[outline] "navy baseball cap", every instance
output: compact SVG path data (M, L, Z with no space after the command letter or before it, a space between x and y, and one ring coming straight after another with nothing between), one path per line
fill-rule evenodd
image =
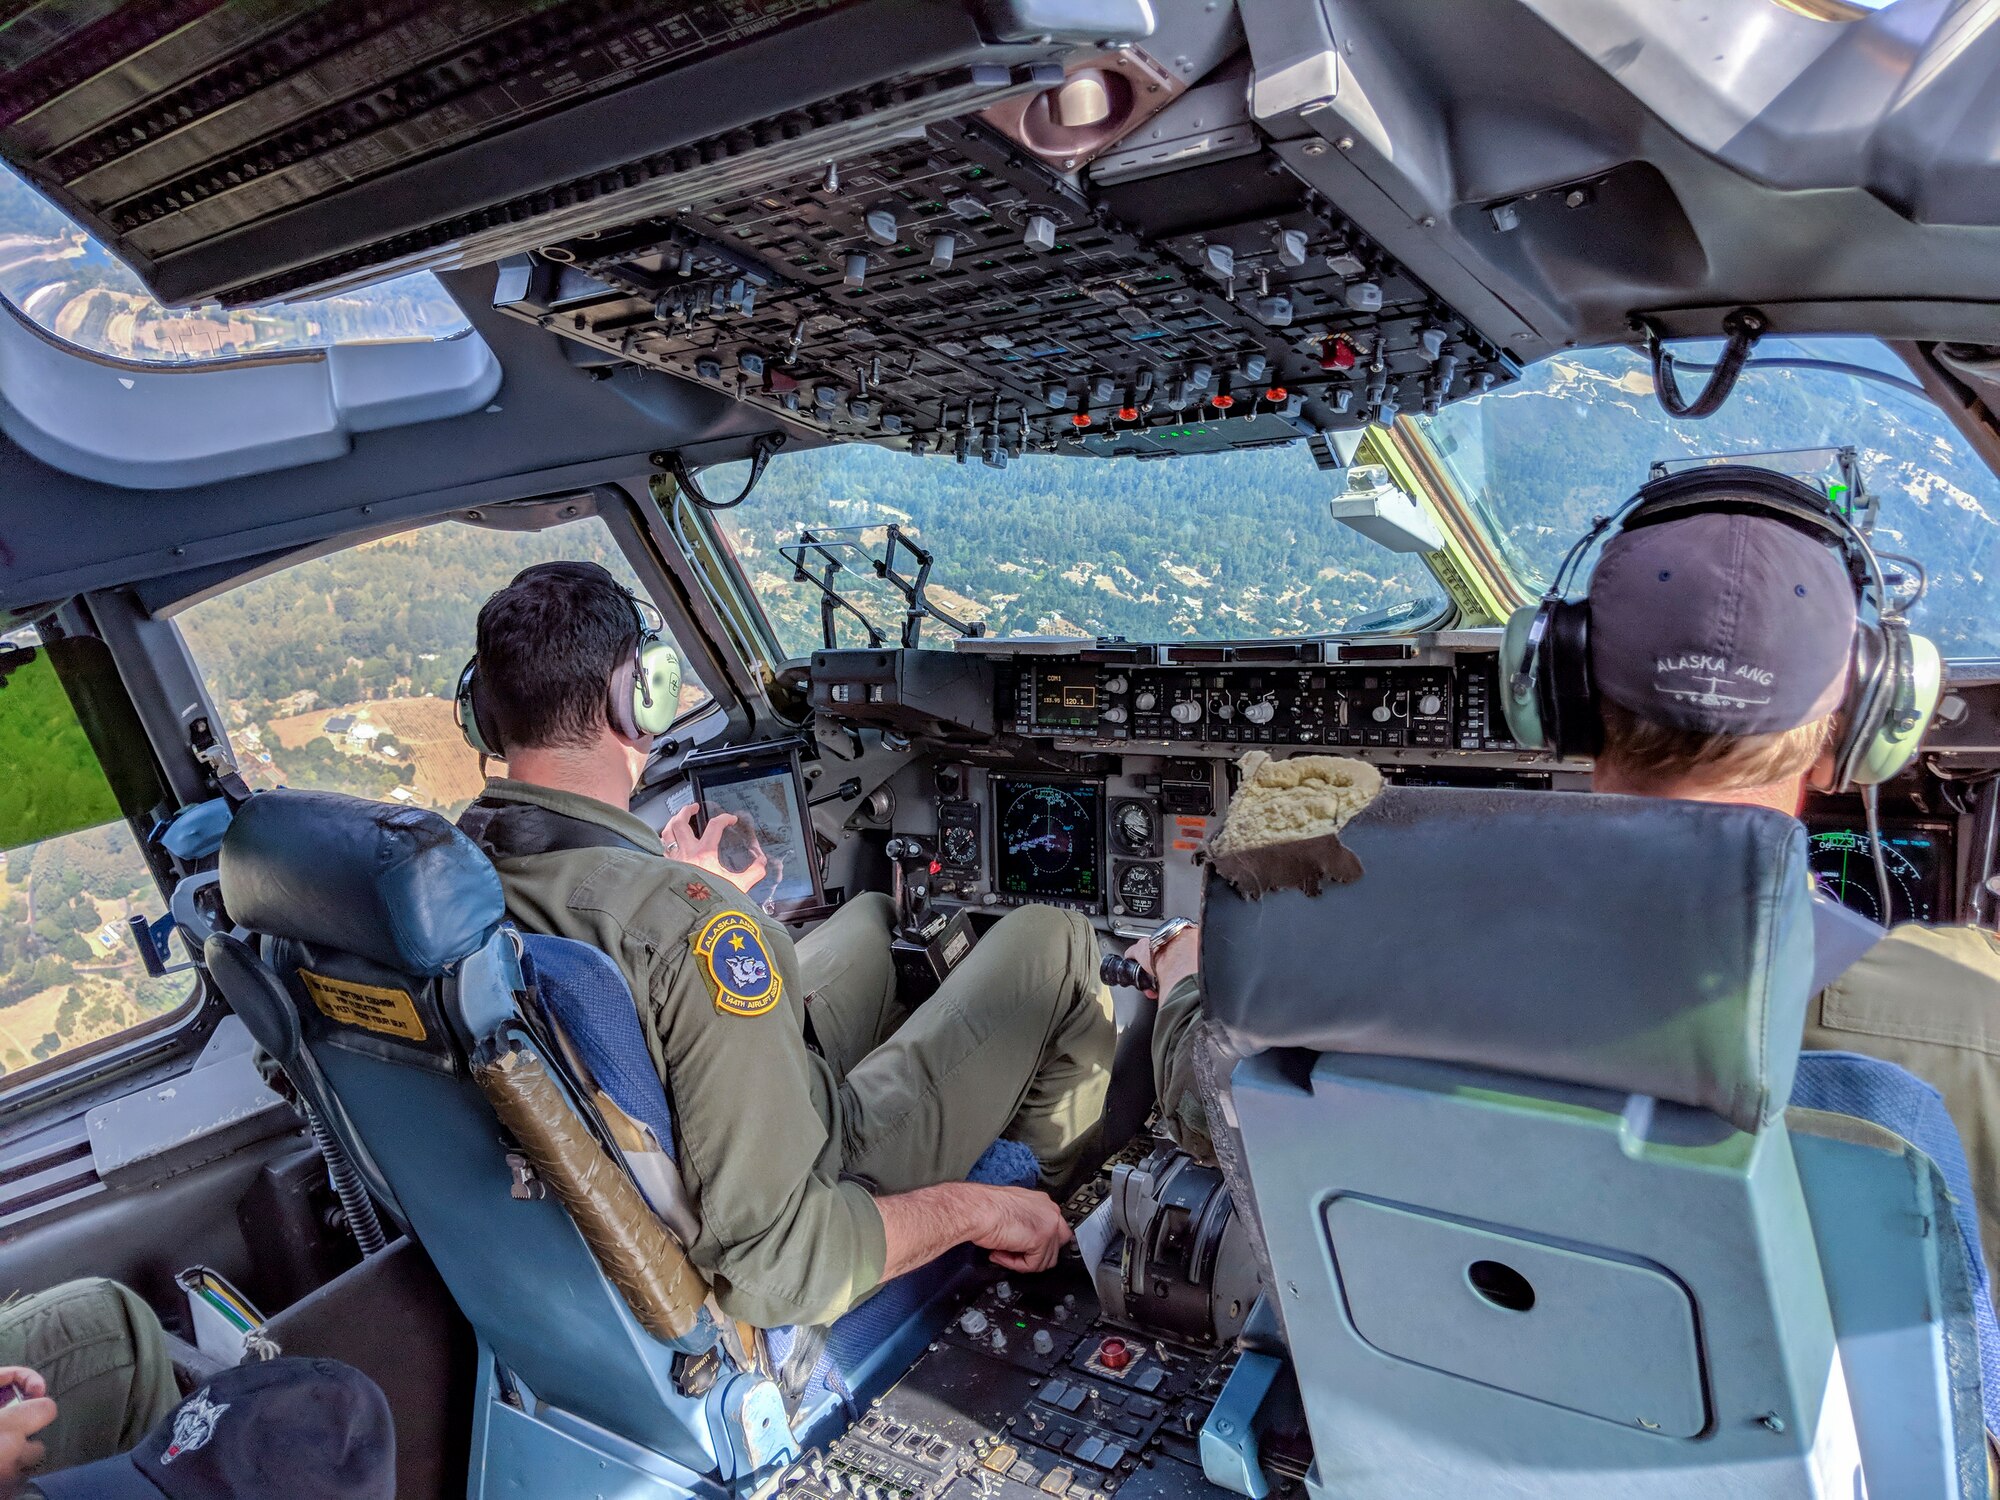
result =
M285 1500L394 1500L395 1480L393 1423L385 1396L365 1374L334 1360L281 1358L227 1369L187 1398L128 1454L34 1478L47 1500L218 1500L251 1495L281 1496Z
M1830 545L1781 520L1740 512L1706 512L1619 532L1606 544L1589 583L1590 651L1594 682L1601 695L1647 720L1703 733L1750 735L1788 730L1829 715L1843 700L1857 618L1855 592L1842 559Z

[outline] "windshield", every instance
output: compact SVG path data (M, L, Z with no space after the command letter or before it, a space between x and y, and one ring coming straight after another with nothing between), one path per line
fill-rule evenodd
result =
M1553 357L1532 368L1519 384L1451 407L1418 423L1525 583L1542 589L1575 538L1644 483L1653 461L1852 445L1880 511L1872 542L1880 552L1913 557L1928 573L1928 590L1910 617L1949 656L2000 656L2000 482L1928 399L1853 374L1809 369L1748 369L1722 411L1703 421L1674 421L1656 403L1648 363L1633 350L1616 349ZM1907 368L1874 339L1764 340L1757 358L1838 360L1908 377ZM1686 371L1682 389L1692 391L1706 372ZM1714 357L1688 352L1687 362Z
M1419 626L1444 610L1442 590L1417 556L1390 552L1332 520L1333 478L1317 468L1305 445L1149 462L1032 455L1002 470L853 443L776 456L748 502L716 515L785 651L802 656L821 645L818 591L798 582L778 548L797 539L801 526L866 528L857 539L876 548L888 522L909 531L936 557L931 597L951 613L983 621L992 635L1123 636L1132 640L1235 639ZM848 572L839 586L894 641L902 602L885 583ZM705 492L725 499L742 485L748 465L730 463L702 475ZM858 624L846 616L839 643L865 644ZM932 625L926 639L937 645L944 634Z
M440 339L466 332L470 323L434 276L423 272L324 299L250 308L165 308L150 296L130 270L12 173L0 168L0 296L50 335L97 355L144 363L189 364L246 356L320 349L339 344Z

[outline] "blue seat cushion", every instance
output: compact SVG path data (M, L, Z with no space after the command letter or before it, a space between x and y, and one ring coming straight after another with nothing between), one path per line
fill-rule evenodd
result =
M1982 1403L1988 1432L2000 1432L2000 1321L1996 1316L1980 1236L1976 1199L1959 1132L1937 1090L1899 1065L1857 1053L1808 1051L1801 1054L1790 1103L1795 1106L1859 1118L1893 1132L1930 1158L1948 1189L1967 1264L1966 1271L1972 1290L1982 1383Z
M602 951L584 942L541 934L523 934L524 968L542 1003L581 1058L596 1083L626 1115L650 1128L669 1158L678 1160L672 1109L654 1063L627 981L615 962Z

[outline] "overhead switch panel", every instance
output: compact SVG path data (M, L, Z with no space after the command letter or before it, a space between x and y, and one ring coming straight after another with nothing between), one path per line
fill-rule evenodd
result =
M1260 186L1246 213L1184 227L1200 189L1156 178L1117 211L979 121L961 118L841 157L836 173L814 163L610 230L548 244L500 278L501 309L636 365L699 381L824 435L1004 462L1032 450L1153 456L1253 447L1437 407L1513 377L1515 365L1329 203L1275 163L1240 163ZM784 398L797 385L868 392L868 403L818 401L802 412ZM756 294L739 306L701 291L742 281ZM1139 219L1155 205L1182 219L1154 230Z

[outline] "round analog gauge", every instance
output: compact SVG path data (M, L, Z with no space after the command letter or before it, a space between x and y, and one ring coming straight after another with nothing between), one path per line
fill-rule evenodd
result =
M1155 813L1143 802L1127 801L1117 805L1113 815L1115 836L1121 848L1135 854L1152 852L1158 829Z
M1127 916L1145 919L1157 918L1162 908L1162 877L1160 867L1149 863L1134 863L1121 866L1116 877L1116 898Z
M940 846L940 856L943 863L961 869L971 867L977 863L978 849L978 836L976 828L961 824L946 827L941 833Z
M1077 851L1079 830L1089 827L1093 811L1069 791L1053 786L1034 786L1013 801L1003 815L999 839L1009 855L1023 860L1040 875L1051 876L1067 871ZM1083 841L1087 848L1096 835L1087 834Z
M1918 894L1923 884L1921 873L1907 856L1887 842L1881 846L1894 910L1882 913L1871 840L1865 832L1837 830L1811 834L1809 866L1820 891L1884 926L1910 918L1919 912Z

